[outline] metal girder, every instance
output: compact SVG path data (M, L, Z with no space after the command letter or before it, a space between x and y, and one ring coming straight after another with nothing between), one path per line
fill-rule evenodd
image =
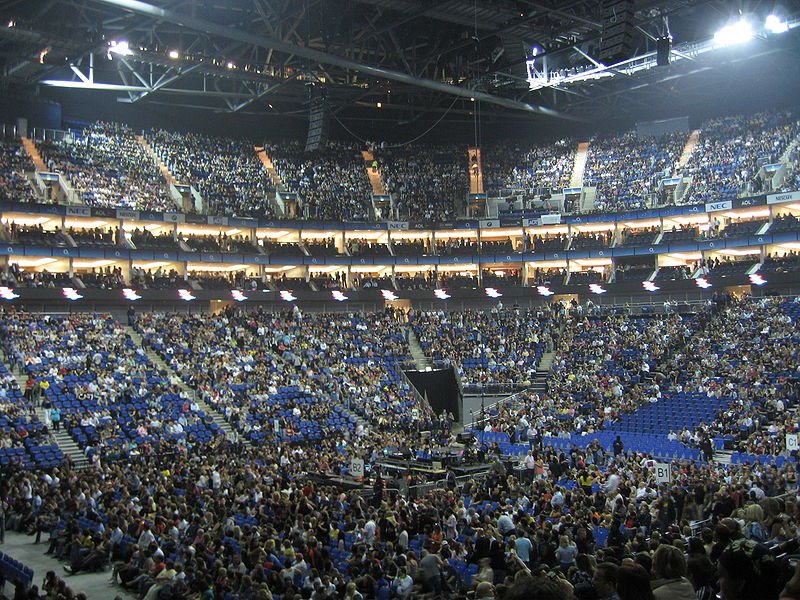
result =
M304 57L314 61L364 73L382 79L386 79L462 97L473 97L477 100L511 109L558 118L574 120L573 117L548 108L500 97L484 92L475 91L433 80L419 78L409 74L376 66L363 64L349 59L294 44L269 36L257 35L235 29L191 16L181 14L154 6L138 0L93 0L101 3L125 9L164 21L227 38Z

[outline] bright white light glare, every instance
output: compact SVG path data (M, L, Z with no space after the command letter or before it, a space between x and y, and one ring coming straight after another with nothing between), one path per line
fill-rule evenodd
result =
M597 284L590 284L589 287L589 291L592 293L597 294L601 294L606 293L607 290L602 287L601 285Z
M230 62L227 62L227 67L228 69L232 69L236 66L235 65L232 61L228 61Z
M176 50L170 50L168 56L169 54L169 58L174 59L178 59L180 55L178 51Z
M62 293L65 298L69 300L74 301L81 299L83 296L74 288L70 287L66 287L62 289Z
M485 291L486 295L492 298L498 298L502 296L503 294L499 292L496 288L488 287L489 288L485 288Z
M646 291L653 292L657 291L661 288L651 281L643 281L642 286Z
M109 52L123 56L129 56L133 54L133 52L130 48L128 42L124 40L120 41L111 41L109 44Z
M246 295L239 290L231 290L231 296L235 301L240 302L247 300L248 298Z
M178 291L178 295L181 300L188 301L194 300L196 298L189 290L183 289L179 289Z
M393 291L389 290L381 290L382 297L386 300L391 301L398 300L398 297Z
M126 299L131 301L135 301L142 298L142 296L138 294L135 290L128 288L124 288L122 291L123 295Z
M337 301L342 302L348 299L348 297L344 295L341 291L335 290L331 292L332 298Z
M19 297L19 295L15 293L13 288L2 286L4 287L0 287L0 298L7 300L12 300Z
M717 47L724 47L744 43L751 40L754 35L752 26L747 20L741 20L719 30L714 36L714 45Z
M291 291L287 290L286 290L278 292L281 298L281 299L285 301L290 302L297 300L297 297L293 295Z
M442 300L445 300L451 297L444 289L435 289L434 292L435 297Z
M707 289L713 286L712 285L707 279L703 278L697 278L696 280L696 284L699 288L706 289Z
M547 297L556 294L551 289L546 286L537 286L537 290L540 295Z
M771 13L765 20L765 27L770 33L776 34L785 33L788 29L788 24L786 21L782 21L779 17Z
M754 274L749 275L749 279L751 283L752 284L756 285L761 286L767 283L767 279L766 281L760 274L756 273Z

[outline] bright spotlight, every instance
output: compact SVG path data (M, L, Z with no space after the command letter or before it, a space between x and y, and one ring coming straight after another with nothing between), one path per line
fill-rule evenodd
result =
M724 47L744 43L750 41L754 35L752 26L747 20L742 20L722 28L714 36L714 45L717 47Z
M349 298L340 291L336 290L335 290L331 292L331 294L332 298L337 301L340 302L346 301Z
M178 50L170 50L168 56L172 59L178 59L180 55Z
M771 14L765 20L765 29L771 33L776 34L785 33L788 29L788 24L786 21L782 21L777 15Z
M133 54L133 52L130 48L128 42L124 40L120 41L111 41L109 44L109 52L122 56L129 56Z

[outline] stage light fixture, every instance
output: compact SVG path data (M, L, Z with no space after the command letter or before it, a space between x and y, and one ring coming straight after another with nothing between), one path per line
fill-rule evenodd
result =
M238 302L242 302L248 299L248 298L244 293L239 290L231 290L231 296L234 300Z
M197 298L191 293L191 291L184 289L179 289L177 293L179 298L184 301L191 301Z
M341 291L337 290L335 290L331 292L331 294L333 299L339 302L342 302L348 299L348 297L344 295Z
M737 22L726 26L719 30L714 36L714 45L717 47L725 47L745 43L751 40L754 36L752 25L746 20L741 20Z
M761 286L768 282L758 273L753 274L749 275L749 280L751 284Z
M771 14L766 17L765 24L765 29L771 33L776 34L785 33L788 29L788 23L776 15Z
M173 50L170 50L168 55L169 57L170 58L174 60L179 58L180 55L178 50Z
M496 299L502 297L503 294L497 289L492 287L487 287L486 289L485 287L485 292L488 297Z
M298 299L297 298L297 297L293 295L291 291L289 290L284 290L279 292L279 295L281 299L288 302L292 302Z
M434 296L437 298L441 300L445 300L450 298L451 296L443 289L435 289L434 292Z
M381 290L382 297L386 300L389 301L394 301L399 299L399 298L396 293L390 290Z

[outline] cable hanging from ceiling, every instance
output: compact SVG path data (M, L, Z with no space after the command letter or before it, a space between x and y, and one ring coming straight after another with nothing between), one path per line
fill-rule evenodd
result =
M420 134L410 139L400 143L390 144L386 144L385 147L390 148L399 148L415 142L421 139L430 133L450 112L460 98L459 96L455 96L452 102L440 117L427 129ZM369 140L360 136L354 132L343 123L332 110L330 113L339 125L350 135L357 140L365 144L369 143Z

